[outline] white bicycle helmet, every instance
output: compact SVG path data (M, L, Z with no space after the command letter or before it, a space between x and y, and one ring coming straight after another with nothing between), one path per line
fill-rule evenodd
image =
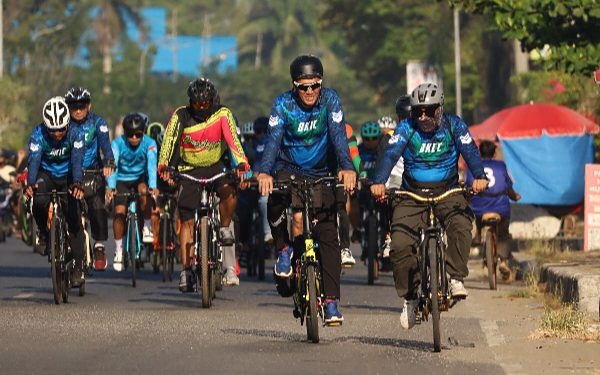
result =
M394 130L396 127L396 121L390 116L382 116L377 122L381 129L384 130Z
M69 124L70 118L70 113L66 102L64 98L59 96L57 96L48 100L44 105L42 114L44 123L47 129L52 130L59 130L65 128Z
M241 134L244 136L253 135L255 134L254 129L254 123L252 122L248 122L242 125Z

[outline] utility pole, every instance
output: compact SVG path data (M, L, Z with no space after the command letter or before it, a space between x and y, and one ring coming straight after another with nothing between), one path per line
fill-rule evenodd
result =
M264 33L260 32L257 37L256 51L255 54L255 68L256 70L260 68L261 66L262 58L261 60L262 54L263 38L263 34Z
M461 82L461 68L460 45L460 31L459 10L455 8L454 11L454 40L455 58L456 96L456 112L457 116L462 117L462 105Z
M202 35L201 52L200 61L201 71L203 67L204 67L209 65L211 61L210 56L211 52L211 48L210 44L212 31L211 32L210 18L209 14L205 12L204 17L204 21ZM200 73L202 74L202 70Z
M3 26L3 0L0 0L0 80L3 76Z

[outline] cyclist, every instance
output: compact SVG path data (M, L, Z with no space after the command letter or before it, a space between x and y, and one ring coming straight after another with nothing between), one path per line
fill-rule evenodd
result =
M341 250L341 258L342 266L347 267L353 267L356 262L350 249L350 227L351 201L353 198L353 194L346 195L343 189L339 189L336 191L338 204L338 227ZM361 172L361 160L358 149L356 136L353 134L353 130L351 124L347 123L345 125L347 139L350 155L355 171L360 174Z
M497 160L493 160L497 146L491 141L484 140L479 144L479 149L485 173L489 181L488 189L480 194L472 198L471 203L471 207L475 215L477 227L477 238L481 238L482 217L485 213L494 212L500 214L501 220L497 226L497 253L501 259L498 268L506 280L509 277L511 272L509 262L512 256L507 242L510 238L509 230L510 218L510 203L509 199L516 201L520 200L521 196L513 190L513 182L507 170L506 165L503 161ZM466 182L470 187L474 179L472 173L468 170Z
M143 242L152 242L153 238L150 226L156 227L156 224L150 225L152 204L148 198L149 188L154 199L158 196L157 181L157 145L153 139L143 133L148 123L148 118L144 113L134 112L126 115L122 122L124 134L112 141L112 150L115 158L116 170L108 179L107 201L111 201L115 193L129 193L133 187L139 195L140 208L144 219L143 234ZM118 272L123 271L123 239L126 229L125 225L127 209L127 197L118 195L115 199L115 214L113 224L115 242L116 248L113 263L114 270ZM151 221L157 221L155 215Z
M48 100L43 107L43 123L36 126L29 139L29 147L27 183L25 193L28 198L33 197L34 191L41 193L47 193L53 190L62 191L69 191L70 195L66 199L65 211L72 252L75 260L75 265L72 277L72 284L77 287L84 283L83 265L85 242L78 200L83 197L82 184L82 167L84 152L84 134L78 127L69 126L70 116L67 104L63 97L56 96ZM39 241L36 251L42 255L49 255L48 226L48 207L52 198L48 196L37 196L33 202L33 212L39 231Z
M158 235L160 228L159 218L160 216L160 208L164 206L164 200L159 197L157 200L157 204L151 209L151 231L153 235L153 247L154 255L153 262L158 262L158 255L160 251L159 237ZM145 131L146 135L154 140L157 146L157 154L159 156L165 128L161 122L153 122L147 126ZM160 193L176 193L176 186L170 186L164 181L157 179L157 188ZM155 266L158 263L154 263Z
M268 139L267 135L269 119L268 117L259 117L254 120L253 126L254 124L253 157L252 167L261 162ZM268 244L273 244L273 238L270 226L268 221L267 210L268 197L261 195L258 200L259 209L262 220L264 238L264 242Z
M292 89L280 95L275 99L269 121L268 141L261 163L256 167L259 189L262 195L271 194L273 187L273 173L278 180L288 178L293 174L317 179L330 173L336 174L339 166L338 178L343 181L345 189L349 191L354 188L356 177L350 157L344 126L344 114L337 91L329 88L322 88L323 68L320 59L312 55L300 55L293 60L290 66ZM342 323L343 317L337 308L340 294L341 252L337 236L336 223L337 210L335 188L318 188L314 190L321 190L320 205L315 207L317 222L315 229L323 277L323 290L325 297L325 324ZM298 193L292 188L290 194L277 194L269 196L268 215L276 247L280 251L274 270L277 277L286 278L292 275L292 258L294 249L300 254L304 246L302 235L302 214L299 210L301 206L295 201ZM293 222L293 244L286 244L286 234L285 211L289 205L290 197L294 211Z
M485 190L487 181L478 151L465 123L459 117L444 113L443 108L444 99L443 92L435 83L425 83L416 87L411 94L411 117L401 122L388 142L385 154L378 166L374 176L371 191L375 197L381 199L385 197L385 184L393 167L402 155L404 159L404 171L402 188L423 195L431 193L436 195L458 185L458 171L457 165L459 153L463 156L474 175L473 189L476 193ZM417 259L417 248L419 241L419 228L425 227L427 218L427 205L408 199L393 203L392 228L392 239L390 256L393 266L393 272L397 294L405 300L400 319L402 327L406 329L412 328L416 321L417 295L420 275ZM464 196L454 195L438 203L434 212L446 230L448 246L447 251L448 272L450 276L450 292L454 298L465 298L468 294L463 284L463 280L468 274L467 262L471 243L471 235L473 214Z
M91 112L91 96L89 91L81 87L71 87L65 95L65 100L69 108L72 125L79 128L83 131L85 140L84 144L85 150L83 165L84 170L97 169L103 166L103 177L107 177L114 172L114 157L112 152L107 123L102 117ZM105 205L105 179L95 174L89 174L84 171L83 182L84 197L87 204L92 236L95 242L93 250L94 254L94 269L98 271L104 271L107 265L104 242L108 239L108 217ZM102 152L103 160L101 160L100 151Z
M236 121L230 109L222 105L215 85L209 79L201 77L190 82L187 91L189 105L180 107L174 112L167 126L159 161L159 173L164 180L171 180L169 167L175 167L180 171L201 178L210 178L223 171L225 165L223 159L228 148L230 152L231 164L237 168L240 175L249 172L249 165L236 132ZM183 269L180 276L179 289L183 292L193 291L193 277L192 268L194 211L201 203L197 197L197 185L185 179L181 181L178 205L182 226L180 233L180 239ZM235 182L230 178L223 177L214 182L219 196L220 229L221 245L231 247L234 243L234 236L229 227L237 205ZM228 266L225 274L226 284L233 285L239 283L234 266Z

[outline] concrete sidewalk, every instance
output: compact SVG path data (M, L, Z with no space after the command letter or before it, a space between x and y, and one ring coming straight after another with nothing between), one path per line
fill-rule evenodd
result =
M571 260L555 263L550 263L538 265L532 254L521 251L513 253L514 259L518 261L521 269L524 273L531 270L539 273L539 281L544 287L546 292L554 294L564 302L570 302L577 303L582 311L587 312L594 320L600 320L600 252L579 253L575 256L576 260Z

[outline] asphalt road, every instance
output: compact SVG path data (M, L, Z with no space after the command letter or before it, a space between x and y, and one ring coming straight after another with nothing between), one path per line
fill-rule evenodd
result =
M137 289L131 287L128 273L117 273L111 270L95 274L87 280L86 295L80 298L73 289L69 304L54 305L49 266L45 257L34 254L17 239L11 238L0 246L0 374L63 374L67 373L106 374L142 373L147 374L185 373L294 374L306 373L338 374L457 373L482 373L486 374L527 373L527 352L518 349L504 354L499 351L513 334L521 339L521 327L503 323L502 316L524 306L539 316L539 303L533 300L518 301L518 306L502 297L501 290L515 286L501 286L498 292L489 292L483 279L476 274L466 284L471 293L470 298L442 315L442 340L445 345L441 353L433 353L431 324L426 322L409 331L402 330L399 323L401 301L396 295L390 274L383 274L374 286L366 286L366 268L360 263L342 276L342 294L341 309L346 320L340 328L321 328L321 343L313 344L306 341L306 330L292 317L292 300L277 296L271 274L264 283L248 278L243 271L240 287L225 288L218 295L211 309L202 309L199 294L183 294L178 291L176 282L162 283L160 275L154 275L148 265L139 274ZM524 342L525 350L533 350L536 344ZM519 324L533 324L532 319L523 318ZM505 326L515 333L503 332ZM479 269L479 262L474 262L474 269Z

